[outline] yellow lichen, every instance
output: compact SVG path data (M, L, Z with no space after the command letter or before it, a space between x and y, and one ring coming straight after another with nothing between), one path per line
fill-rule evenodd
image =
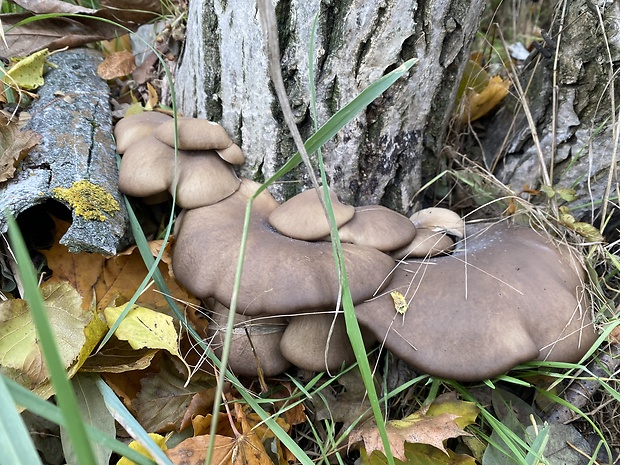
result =
M83 217L88 220L106 221L106 217L105 213L111 214L116 211L120 210L118 203L112 196L112 195L99 186L92 183L86 180L76 181L70 188L55 188L53 192L55 197L68 203L70 207L74 210L75 214Z

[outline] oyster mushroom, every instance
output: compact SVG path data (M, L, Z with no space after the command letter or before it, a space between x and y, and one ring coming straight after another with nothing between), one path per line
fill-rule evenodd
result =
M360 324L373 332L378 340L384 340L387 348L418 370L435 376L463 381L477 381L503 374L518 364L533 360L576 362L583 356L596 339L583 286L584 272L567 247L558 247L542 235L529 228L497 224L475 231L469 229L466 246L448 255L421 261L407 261L399 264L385 294L355 307ZM404 315L397 313L390 291L399 291L409 303Z
M334 309L338 303L339 281L332 254L331 244L324 242L309 242L292 239L276 232L266 221L278 204L265 190L253 203L244 262L244 269L237 302L237 312L248 315L280 315L319 309ZM200 298L213 297L226 306L230 306L247 201L261 185L244 178L238 191L216 204L185 211L173 251L173 267L176 278L192 293ZM390 257L375 249L343 243L343 251L354 304L373 296L395 264Z

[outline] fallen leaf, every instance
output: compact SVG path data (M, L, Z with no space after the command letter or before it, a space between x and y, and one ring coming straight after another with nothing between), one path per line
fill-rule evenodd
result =
M234 461L234 465L274 465L266 451L261 439L245 414L242 407L239 403L234 403L237 420L241 423L241 435L236 438Z
M35 90L44 84L43 74L46 60L50 51L46 48L45 49L35 52L21 59L11 66L2 78L3 82L9 87L29 90Z
M576 232L590 242L603 242L604 238L599 229L588 223L578 221L570 214L570 210L566 206L562 206L559 208L560 214L560 221L568 228Z
M5 181L13 177L15 170L20 161L24 159L30 150L35 146L41 142L41 136L35 132L30 130L20 130L17 122L9 120L4 114L0 114L0 183Z
M215 391L215 381L205 382L191 382L186 385L186 380L173 370L169 362L161 362L159 372L145 377L141 379L141 389L132 404L141 425L148 431L161 432L180 431L186 413L196 395L204 391ZM203 415L209 410L204 410ZM209 396L206 392L203 396Z
M407 443L405 446L405 463L415 465L476 465L476 461L473 457L463 454L458 454L450 450L446 454L431 446L420 444L411 444ZM387 460L385 456L381 454L373 454L369 457L365 450L362 449L360 460L361 465L382 465L387 464ZM403 463L399 461L398 464Z
M30 389L39 387L49 382L49 375L44 363L34 324L26 301L19 299L0 302L0 354L4 354L0 360L0 370ZM81 307L81 298L75 289L66 283L46 283L40 288L64 368L68 368L77 363L79 355L87 341L85 329L95 316L93 312L84 312ZM90 341L91 347L94 341Z
M173 448L169 449L165 452L174 465L204 465L210 440L209 435L203 435L186 439ZM234 450L236 446L235 439L229 437L217 435L215 439L211 463L215 465L232 465Z
M336 423L342 423L341 431L346 431L351 425L362 417L366 417L370 415L370 405L361 375L358 369L353 369L338 378L338 383L346 388L345 392L336 395L331 391L327 389L323 390L323 395L312 400L316 412L315 417L317 421L326 420Z
M114 333L118 339L128 341L131 346L135 349L149 348L152 349L162 349L166 350L173 355L180 357L177 344L178 336L173 322L173 318L169 316L149 309L141 306L133 305L131 309L127 314ZM125 309L125 305L114 307L109 307L104 310L104 314L109 327L112 327L121 314Z
M507 95L510 85L510 80L503 80L498 76L494 76L489 79L487 86L479 93L474 90L470 91L463 100L461 107L461 114L460 118L462 123L472 122L480 118L488 113L496 107Z
M192 420L192 425L194 433L194 436L209 435L213 418L213 414L209 413L205 415L196 415ZM228 415L224 413L220 413L218 417L218 422L216 430L216 434L233 438L235 437L235 431L232 427ZM235 428L239 429L241 425L235 424Z
M98 66L97 73L102 79L107 80L125 76L131 74L136 67L135 58L131 52L125 50L112 53L104 59L102 63Z
M209 390L204 390L197 393L193 396L182 418L179 430L181 431L185 430L189 426L193 424L193 419L198 415L202 415L210 411L211 411L215 397L215 389L207 389Z
M105 345L105 346L94 355L88 358L82 366L81 370L86 372L107 373L121 373L138 370L142 370L148 367L159 350L147 348L137 350L131 347L127 341L121 341L113 336Z
M144 446L138 442L134 440L129 443L128 447L138 452L151 460L153 458ZM162 451L167 451L166 439L165 437L155 433L148 433L149 436ZM117 463L116 465L135 465L135 462L130 460L123 456Z
M395 458L405 461L405 443L431 445L445 454L449 453L443 445L445 440L462 436L470 436L457 423L470 424L472 412L471 404L445 398L438 398L438 403L432 411L430 406L424 407L417 412L402 419L388 421L385 426L391 450ZM349 447L359 442L363 442L366 452L370 456L374 450L384 454L383 444L376 422L372 419L354 431L349 435Z

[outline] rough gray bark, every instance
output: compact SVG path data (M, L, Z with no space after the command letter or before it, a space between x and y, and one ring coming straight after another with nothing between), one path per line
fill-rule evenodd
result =
M53 190L58 187L69 188L77 181L87 180L111 194L118 204L120 210L106 216L106 221L88 220L72 212L73 220L71 226L60 242L68 247L71 252L96 252L108 255L114 254L127 243L128 226L127 213L117 186L118 178L108 86L95 72L102 59L100 54L94 50L78 49L56 54L48 60L58 66L45 74L45 84L38 90L39 97L29 110L32 116L26 127L42 135L42 142L30 151L27 157L20 163L13 178L0 186L0 233L7 230L5 211L9 211L15 216L33 206L51 199L57 200Z
M300 132L306 139L312 132L308 75L308 51L314 17L319 14L314 47L314 63L318 122L322 123L374 81L409 58L417 57L419 62L406 77L400 80L362 114L344 128L323 150L330 184L346 202L358 205L381 203L405 213L413 207L414 195L421 185L421 161L441 148L452 107L455 92L484 3L480 0L419 0L352 0L325 2L318 0L281 0L276 4L284 79ZM245 152L248 161L241 170L242 175L260 181L272 175L295 151L290 135L286 129L270 82L262 32L254 3L247 0L203 0L190 3L185 50L177 73L175 86L180 109L187 115L203 117L220 122ZM279 184L271 191L281 200L308 185L302 170L286 179L297 182Z
M524 69L520 77L523 88L529 87L527 98L540 140L547 169L552 175L552 184L557 187L574 187L579 197L572 205L585 205L580 214L591 222L608 188L611 173L611 197L618 196L618 184L616 160L617 155L618 119L612 117L612 108L620 103L620 87L617 76L612 74L617 70L620 59L620 2L602 1L559 2L557 14L549 33L557 44L546 44L544 54L537 54ZM487 137L483 143L484 157L489 167L496 167L496 176L519 192L525 184L536 188L543 183L541 176L542 170L530 130L521 105L515 98L508 98L504 106L486 129ZM553 96L554 66L557 80L557 106L554 111Z

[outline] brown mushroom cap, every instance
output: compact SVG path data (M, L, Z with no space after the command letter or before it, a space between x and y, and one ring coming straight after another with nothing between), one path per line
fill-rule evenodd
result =
M284 331L288 324L285 317L253 318L235 313L235 324L229 354L228 367L238 376L257 376L259 363L264 376L270 377L282 373L290 366L290 362L284 358L280 351L279 347ZM221 358L229 310L217 302L212 312L212 322L209 326L209 333L211 347L217 356Z
M157 112L144 112L137 114L122 118L116 125L114 131L117 147L117 153L124 154L131 144L151 134L154 128L166 122L172 120L170 116Z
M177 154L177 204L183 208L195 208L213 204L229 196L237 190L241 182L230 165L222 160L214 151L204 151L190 152L179 150ZM150 197L168 191L172 194L174 187L174 170L175 162L174 149L161 142L151 134L131 145L122 158L119 173L119 190L127 195L139 197Z
M202 119L185 117L177 119L178 149L185 150L207 150L224 149L231 146L232 142L225 129L217 123ZM154 134L160 141L174 148L174 120L171 120L158 127Z
M339 285L330 243L323 242L308 242L291 239L275 232L267 222L268 215L277 207L277 203L265 190L253 203L237 311L249 315L286 314L295 312L333 308L337 305ZM244 178L238 191L217 204L185 211L173 251L173 267L176 278L194 295L204 298L212 296L226 306L230 305L247 201L260 185ZM354 302L360 302L372 295L395 265L390 257L374 249L344 243L343 248L345 262Z
M319 240L330 233L329 225L315 189L310 189L293 197L274 210L269 217L269 222L278 232L292 238L309 241ZM342 204L335 193L330 188L329 192L337 227L340 227L352 219L355 213L355 207L348 205Z
M339 236L341 241L375 248L384 252L394 250L404 246L412 241L416 234L416 228L408 218L383 206L377 205L355 207L355 214L352 219L339 228Z
M390 254L394 259L398 260L417 257L417 258L430 257L449 252L454 248L454 242L448 234L444 231L435 231L431 229L423 228L417 228L417 232L415 237L410 243L399 249L393 250Z
M346 330L346 326L343 313L339 313L335 320L333 312L297 315L293 317L285 331L280 342L280 350L283 356L294 365L300 368L312 371L336 371L344 365L349 365L356 360ZM370 346L376 339L365 329L364 334L365 347Z
M418 262L405 262L399 265L385 293L380 297L355 307L360 324L373 331L378 340L385 340L385 346L416 369L436 376L464 381L475 381L497 376L526 361L539 360L574 362L584 355L596 339L582 285L583 272L567 249L561 250L543 236L528 228L498 224L475 233L470 231L466 242L467 250L459 249L452 254ZM390 291L399 291L409 303L404 315L397 313Z

